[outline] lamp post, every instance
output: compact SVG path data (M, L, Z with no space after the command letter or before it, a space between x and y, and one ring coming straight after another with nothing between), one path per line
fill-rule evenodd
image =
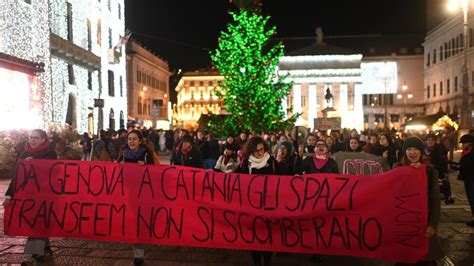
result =
M405 83L402 87L402 94L398 94L397 97L398 100L403 99L404 106L404 110L403 123L406 123L407 118L406 113L406 108L407 110L406 104L407 106L407 100L409 100L413 98L413 94L410 93L406 94L408 87Z

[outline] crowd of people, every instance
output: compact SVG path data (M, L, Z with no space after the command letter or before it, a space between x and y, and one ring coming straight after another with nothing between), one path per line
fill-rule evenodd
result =
M300 175L314 173L339 173L338 165L332 157L339 152L359 152L372 154L385 158L391 168L408 165L418 167L424 163L428 164L427 170L428 182L428 227L424 236L430 239L429 253L422 265L432 265L441 255L441 248L436 236L436 232L440 214L440 188L445 204L454 204L448 176L454 149L455 138L450 129L439 135L432 133L421 136L398 135L389 133L359 133L356 129L349 132L336 130L328 132L322 131L307 134L303 141L291 139L289 131L276 134L254 135L243 132L236 136L227 135L225 139L218 140L211 134L200 131L193 133L181 128L176 131L130 130L108 131L100 131L97 139L92 139L85 132L81 141L83 149L83 160L91 160L145 164L160 164L158 152L167 151L171 152L170 164L207 169L229 173L290 175ZM461 160L453 166L459 173L459 179L463 181L474 218L474 135L464 135L460 140L463 149ZM39 128L31 132L20 159L53 159L57 157L46 133ZM25 252L31 253L34 260L40 261L51 254L48 238L29 238L25 247ZM251 255L254 265L271 265L272 252L252 251ZM142 245L134 245L134 265L144 264L144 250ZM14 177L6 194L4 206L8 205L13 193ZM314 255L313 260L321 261L321 255ZM474 220L466 224L474 228Z

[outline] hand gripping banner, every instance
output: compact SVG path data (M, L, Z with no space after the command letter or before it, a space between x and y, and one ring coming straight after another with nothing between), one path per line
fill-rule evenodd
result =
M4 225L6 234L11 236L62 237L134 243L290 252L356 256L403 262L416 262L427 254L428 242L424 235L427 225L427 188L426 167L402 167L379 175L355 176L332 174L311 174L300 176L275 176L220 173L185 167L127 164L81 161L32 160L20 162L16 176L14 197L6 210Z

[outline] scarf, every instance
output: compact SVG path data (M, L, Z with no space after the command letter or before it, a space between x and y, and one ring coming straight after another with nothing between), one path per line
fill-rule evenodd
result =
M462 153L461 157L462 157L470 153L472 149L470 148L463 150Z
M137 162L141 159L144 160L144 156L147 151L145 147L141 146L139 146L137 150L132 150L128 147L125 148L123 154L125 159L129 161Z
M35 148L32 148L28 142L25 145L25 150L30 156L34 158L39 159L45 156L50 150L50 145L48 141L45 141L44 143L39 146Z
M233 159L236 160L236 156L234 155L229 156L225 155L224 156L223 164L226 165L227 165L227 163L231 160L229 159Z
M270 154L267 152L265 152L264 156L261 158L256 158L252 155L250 155L248 160L249 164L249 170L252 168L260 169L265 167L266 166L268 161L270 158Z
M324 155L323 156L315 155L317 156L313 156L313 161L315 168L319 170L322 169L327 162L328 160L328 156Z

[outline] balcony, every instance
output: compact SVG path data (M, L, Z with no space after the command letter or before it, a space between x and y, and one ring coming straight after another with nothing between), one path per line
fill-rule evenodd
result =
M50 36L51 54L62 59L67 62L71 64L82 66L88 69L95 70L101 70L101 65L100 58L94 54L80 47L69 41L68 41L53 33L51 33Z

